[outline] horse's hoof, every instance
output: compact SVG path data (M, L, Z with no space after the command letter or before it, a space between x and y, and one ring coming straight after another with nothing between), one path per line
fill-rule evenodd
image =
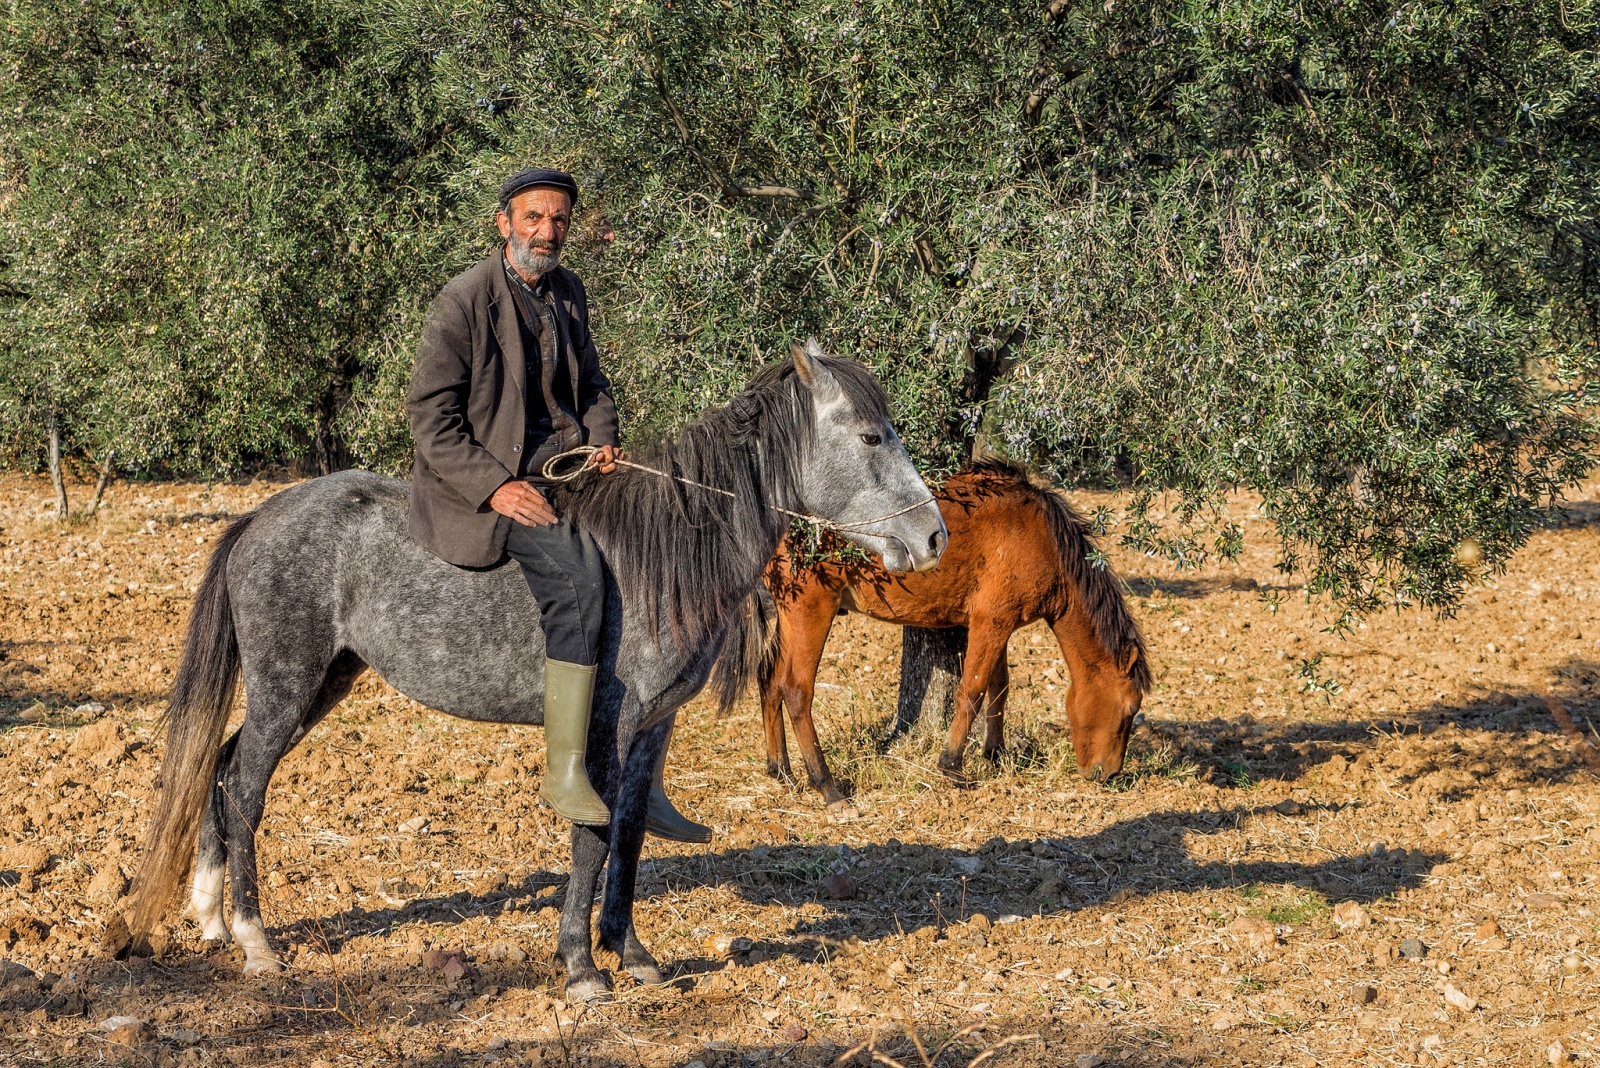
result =
M655 963L642 962L635 964L625 964L624 969L636 982L647 985L659 985L666 982L666 977Z
M847 799L840 799L827 805L827 821L835 824L853 821L860 818L860 813Z
M964 788L972 786L974 781L973 776L964 770L960 763L948 765L942 759L938 767L941 772L955 787Z
M267 978L280 974L286 970L286 965L276 957L267 955L248 957L243 967L243 976L250 979Z
M596 973L594 975L572 979L567 983L565 991L567 1001L572 1002L595 1003L609 1000L611 993L610 985L603 975Z

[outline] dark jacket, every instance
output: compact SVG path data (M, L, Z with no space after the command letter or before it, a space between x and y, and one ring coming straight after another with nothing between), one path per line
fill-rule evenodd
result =
M503 251L499 251L448 282L429 309L412 376L407 408L416 448L410 515L411 536L438 556L458 566L490 566L502 559L509 520L489 509L488 499L500 485L519 474L525 442L525 361L515 301L502 265ZM617 444L618 430L611 385L601 368L590 331L585 290L575 274L557 266L549 279L575 397L546 397L552 415L563 409L577 413L581 426L556 426L567 446Z

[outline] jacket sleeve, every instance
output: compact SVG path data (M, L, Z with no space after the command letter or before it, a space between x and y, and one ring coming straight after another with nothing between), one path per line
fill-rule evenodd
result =
M481 509L499 486L515 476L472 436L466 415L470 386L473 346L469 312L455 295L447 290L438 296L429 310L413 371L408 402L408 417L417 449L429 468L471 505Z
M593 446L616 445L620 443L618 421L611 382L602 369L589 325L589 316L586 292L576 275L571 275L576 313L573 317L572 339L578 358L579 378L577 398L580 409L579 417L586 431L586 443Z

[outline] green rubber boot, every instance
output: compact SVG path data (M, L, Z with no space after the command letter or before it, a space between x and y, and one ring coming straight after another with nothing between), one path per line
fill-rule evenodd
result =
M544 721L547 751L547 769L540 788L541 798L561 817L577 824L603 826L610 824L611 813L589 782L585 766L586 748L596 667L547 659L545 667L545 700Z
M655 767L647 808L647 832L665 840L702 844L710 842L713 836L711 828L691 820L678 811L665 794L663 781L664 767L671 738L670 733Z

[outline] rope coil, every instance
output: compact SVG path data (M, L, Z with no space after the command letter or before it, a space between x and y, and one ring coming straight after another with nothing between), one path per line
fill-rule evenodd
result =
M885 538L889 536L862 529L903 515L935 501L931 495L924 499L897 511L871 519L845 523L772 505L768 507L791 518L808 524L820 531L824 530L837 533L854 533L872 537ZM541 478L549 482L566 484L598 466L595 458L600 450L594 446L584 445L560 453L550 458L542 467ZM616 464L735 499L736 494L726 489L709 485L645 465L618 458ZM558 466L578 456L583 456L582 462L570 471L558 474Z

